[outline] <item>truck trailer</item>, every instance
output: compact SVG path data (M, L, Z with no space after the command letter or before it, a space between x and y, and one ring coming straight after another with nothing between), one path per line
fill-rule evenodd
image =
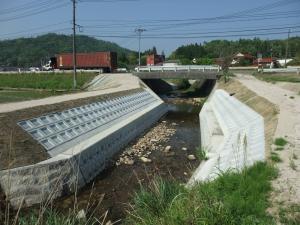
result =
M92 53L77 53L76 56L76 68L79 69L88 69L86 70L95 69L102 69L103 72L114 72L117 68L117 53L113 52L96 52ZM56 55L50 59L51 63L50 64L53 69L69 70L73 69L73 54L71 53L62 53L64 54L60 54Z

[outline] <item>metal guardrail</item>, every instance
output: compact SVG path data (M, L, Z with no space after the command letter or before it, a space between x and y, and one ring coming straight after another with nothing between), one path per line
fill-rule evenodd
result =
M204 71L202 72L209 71L215 71L219 72L221 70L219 65L187 65L185 66L181 65L179 66L148 66L136 67L135 70L137 72L158 72L172 71L176 72L183 71Z
M268 72L276 72L285 73L292 72L290 73L295 73L299 74L300 72L300 68L294 67L296 68L279 68L267 69L263 69L262 71L267 73Z

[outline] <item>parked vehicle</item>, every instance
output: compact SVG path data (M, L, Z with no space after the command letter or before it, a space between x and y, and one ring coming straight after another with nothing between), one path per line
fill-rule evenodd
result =
M116 71L117 67L117 53L113 52L96 52L94 53L77 53L76 56L76 67L79 69L84 69L88 70L93 69L102 69L103 72L112 72ZM54 57L51 58L51 60L50 65L52 69L68 70L73 69L73 54L71 53L65 53L63 54L59 54ZM47 65L44 69L48 69Z

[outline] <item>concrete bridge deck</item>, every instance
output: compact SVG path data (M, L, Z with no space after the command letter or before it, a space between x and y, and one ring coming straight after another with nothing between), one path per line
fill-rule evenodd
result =
M217 79L218 75L220 71L220 67L214 65L208 66L194 65L187 65L185 66L147 66L135 68L136 72L133 72L133 74L141 79L177 79L181 78L192 79Z

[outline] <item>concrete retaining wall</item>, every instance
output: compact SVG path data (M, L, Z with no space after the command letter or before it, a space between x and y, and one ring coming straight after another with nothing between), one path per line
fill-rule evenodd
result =
M234 97L222 90L216 90L204 105L200 113L201 146L208 156L208 160L202 162L188 183L190 185L198 181L201 181L213 179L221 172L231 169L240 170L246 166L250 166L257 161L261 161L265 160L265 147L264 124L263 117L244 104L239 101Z
M21 203L24 206L30 206L37 203L50 201L63 195L72 193L77 189L82 187L93 180L105 167L109 159L132 140L158 120L161 116L167 112L167 106L156 96L150 90L146 90L159 100L152 103L134 114L124 118L101 132L94 134L90 137L83 140L75 146L47 160L34 165L7 170L0 172L0 184L11 204L14 208L18 208Z

